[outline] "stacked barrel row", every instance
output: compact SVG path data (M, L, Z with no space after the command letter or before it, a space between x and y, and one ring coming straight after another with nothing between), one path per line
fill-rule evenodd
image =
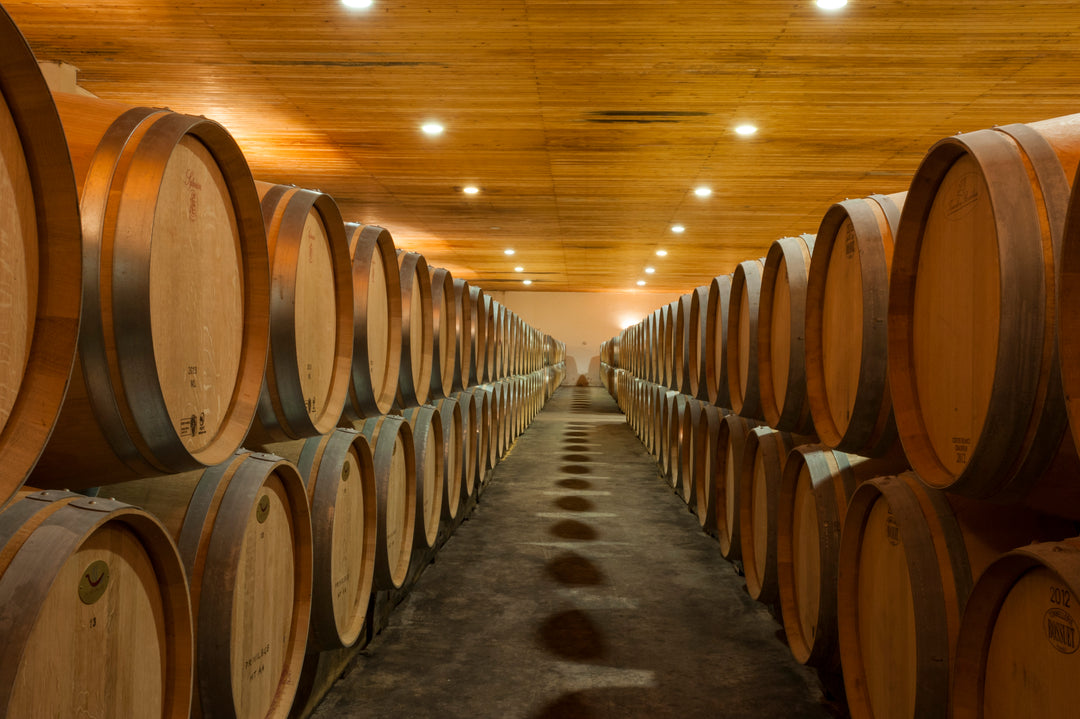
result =
M603 376L629 423L657 459L661 472L719 542L721 553L741 564L749 592L778 612L794 657L841 681L851 713L857 717L1073 716L1077 701L1076 664L1080 659L1079 565L1080 467L1076 450L1080 425L1080 191L1073 180L1080 160L1080 115L1003 127L946 137L930 148L905 192L848 200L829 207L814 234L776 240L764 258L750 259L644 318L601 346Z
M564 347L476 287L398 247L386 228L344 221L333 198L322 192L256 181L227 129L208 119L48 91L29 48L10 19L0 10L0 301L6 318L0 334L0 716L288 716L303 675L326 654L356 652L374 630L374 607L393 605L471 509L493 468L562 380Z

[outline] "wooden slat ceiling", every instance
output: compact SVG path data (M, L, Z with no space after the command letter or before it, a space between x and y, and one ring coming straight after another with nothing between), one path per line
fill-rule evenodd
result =
M685 292L750 257L762 256L776 237L815 231L826 208L840 199L905 190L924 152L940 137L999 124L1031 121L1080 111L1076 71L1080 64L1080 7L1073 1L854 0L840 12L823 12L810 0L715 1L487 0L430 2L379 0L368 10L351 11L337 0L48 2L3 2L41 60L60 60L80 67L80 84L99 96L217 118L234 133L259 179L321 189L335 197L347 219L386 226L398 243L488 290L519 289L522 277L532 278L534 290L627 290L647 278L646 290ZM443 123L446 133L433 139L418 131L427 119ZM744 121L760 128L746 139L731 130ZM701 184L714 191L702 200L691 191ZM469 183L482 188L474 197L460 192ZM669 231L675 222L687 227L681 236Z

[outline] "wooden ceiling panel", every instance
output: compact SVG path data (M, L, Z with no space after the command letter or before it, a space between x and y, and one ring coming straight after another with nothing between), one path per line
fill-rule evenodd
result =
M1080 111L1072 79L1080 37L1080 9L1070 0L952 2L851 0L841 12L823 13L809 0L759 0L743 3L672 0L518 0L427 3L379 0L367 11L349 11L337 0L250 2L198 0L18 1L4 3L42 60L60 60L81 68L80 84L101 97L207 115L230 128L259 179L322 189L335 197L346 219L385 225L399 244L489 289L520 289L522 278L533 279L532 290L625 290L685 292L749 258L761 256L777 237L814 231L829 205L844 198L905 189L928 147L944 136L999 124L1037 120ZM430 119L447 127L438 138L422 135L418 127ZM732 127L747 121L760 128L752 138L737 137ZM713 189L706 199L692 194L699 184ZM460 192L469 183L482 190L472 197ZM681 236L669 231L674 222L687 227Z

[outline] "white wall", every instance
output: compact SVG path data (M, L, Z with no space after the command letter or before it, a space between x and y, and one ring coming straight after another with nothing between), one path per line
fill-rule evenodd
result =
M635 323L654 310L679 298L680 294L635 292L631 293L571 293L512 291L489 293L497 300L509 308L529 324L565 343L567 352L565 385L579 384L600 385L599 366L600 344L616 335L625 327Z

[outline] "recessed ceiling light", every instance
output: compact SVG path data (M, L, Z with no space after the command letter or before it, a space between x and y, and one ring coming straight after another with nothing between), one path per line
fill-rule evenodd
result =
M685 227L680 224L676 224L671 227L671 231L674 233L679 234L683 233L685 231Z
M695 188L694 193L696 195L699 197L708 197L713 192L710 188L702 186Z
M462 190L465 194L474 195L479 192L479 188L474 186L465 186Z
M848 0L815 0L819 8L827 10L835 10L846 6Z
M644 286L646 285L646 281L642 280L638 280L636 284L639 286Z
M658 256L663 257L667 255L668 254L666 250L660 249L661 250L657 250L655 254Z
M655 268L651 267L647 267L643 269L646 274L651 274L655 273Z
M346 7L358 9L367 8L373 4L373 0L343 0L343 3Z
M530 285L532 284L532 280L528 279L526 279L521 282L525 285Z
M738 135L745 136L749 136L755 134L757 131L757 127L753 125L748 124L744 124L738 126L733 129Z
M524 268L522 266L518 266L514 268L515 273L516 272L523 272Z
M515 250L510 248L506 248L508 249L504 249L504 254L509 256L515 254Z
M441 124L434 122L428 122L421 126L421 131L430 136L436 136L442 134L445 128Z

